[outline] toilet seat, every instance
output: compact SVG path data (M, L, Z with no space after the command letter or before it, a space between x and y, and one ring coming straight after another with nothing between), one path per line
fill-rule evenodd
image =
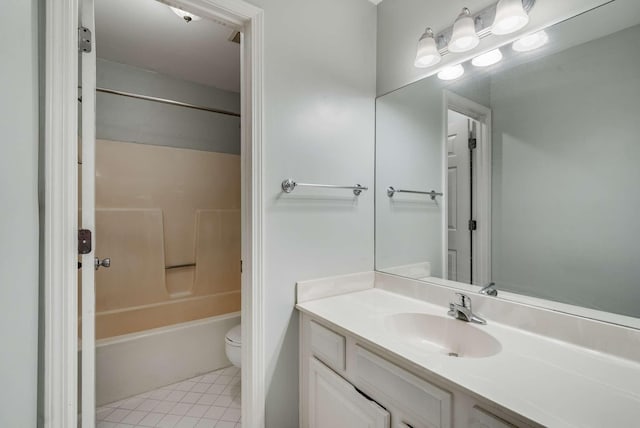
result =
M228 358L231 363L235 366L239 368L241 367L241 325L239 324L229 330L225 336L225 351Z
M227 345L240 347L242 343L241 336L241 325L236 325L228 331L225 337L225 342Z

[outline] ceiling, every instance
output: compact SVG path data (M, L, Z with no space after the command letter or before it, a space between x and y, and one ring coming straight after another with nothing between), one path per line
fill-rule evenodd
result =
M187 23L176 15L165 5L154 0L96 0L96 51L99 58L155 71L182 79L235 92L240 92L240 45L228 40L234 30L219 23L203 19Z

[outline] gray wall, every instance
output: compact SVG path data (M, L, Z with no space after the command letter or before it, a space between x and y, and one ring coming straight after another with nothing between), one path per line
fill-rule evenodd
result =
M495 75L491 87L491 105L493 112L493 208L492 258L493 280L502 288L526 294L633 316L640 317L638 279L640 275L640 225L638 221L640 172L638 161L640 157L640 49L640 25L615 34Z
M0 127L0 200L2 204L0 211L0 339L2 346L0 357L0 427L36 427L37 395L38 294L38 234L39 228L38 205L38 139L39 135L38 106L38 0L11 0L3 3L0 18L0 56L2 63L0 85Z
M367 0L251 0L265 10L265 116L266 138L264 142L265 256L266 341L266 364L268 376L266 414L268 428L298 428L298 318L295 307L295 281L373 269L373 234L374 128L376 7ZM308 182L369 185L371 189L356 199L350 191L307 189L301 188L287 196L279 191L282 180L289 177Z
M96 103L97 118L96 129L97 138L102 139L168 146L236 154L240 154L240 118L236 117L98 92ZM240 94L182 80L155 72L127 65L100 59L97 62L97 86L105 88L162 98L240 113Z

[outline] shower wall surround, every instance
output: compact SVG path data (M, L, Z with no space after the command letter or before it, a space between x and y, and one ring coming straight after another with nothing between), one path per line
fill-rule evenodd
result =
M112 258L111 268L98 270L96 274L96 338L101 339L240 311L240 118L107 94L97 93L96 193L96 250L99 255ZM239 112L239 94L180 80L154 72L99 59L97 77L100 87L165 98Z
M103 140L98 140L96 150L96 254L111 256L112 264L109 269L99 269L96 274L96 334L98 339L238 311L240 307L240 157L235 155Z

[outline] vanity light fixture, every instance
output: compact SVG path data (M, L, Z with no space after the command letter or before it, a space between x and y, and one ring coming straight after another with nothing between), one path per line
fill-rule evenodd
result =
M440 62L442 57L438 50L432 29L431 28L427 28L420 38L418 44L416 58L414 64L416 68L426 68L435 65Z
M461 64L457 64L457 65L446 67L439 72L438 71L437 77L442 80L454 80L460 77L464 74L465 70Z
M470 51L479 45L480 39L496 34L507 34L518 30L526 26L529 21L528 14L538 0L501 0L477 12L472 14L468 8L463 8L453 25L448 27L436 34L428 27L422 35L418 42L414 65L418 68L424 68L433 66L439 63L445 55L452 53L461 53Z
M522 0L500 0L497 4L495 18L492 25L491 32L497 35L506 35L517 31L525 27L529 21L529 17L523 6Z
M168 7L178 16L183 19L187 23L198 21L201 20L201 17L171 6Z
M459 53L466 52L475 48L479 44L480 40L476 32L474 18L472 17L469 9L465 7L460 14L454 23L451 38L448 44L448 49L450 52Z
M501 53L500 49L495 49L490 51L476 57L472 59L472 64L477 67L485 67L493 65L501 61L503 57L502 53Z
M547 43L549 39L547 34L543 29L541 31L528 35L514 42L512 46L515 51L520 52L525 52L537 49L543 46Z

